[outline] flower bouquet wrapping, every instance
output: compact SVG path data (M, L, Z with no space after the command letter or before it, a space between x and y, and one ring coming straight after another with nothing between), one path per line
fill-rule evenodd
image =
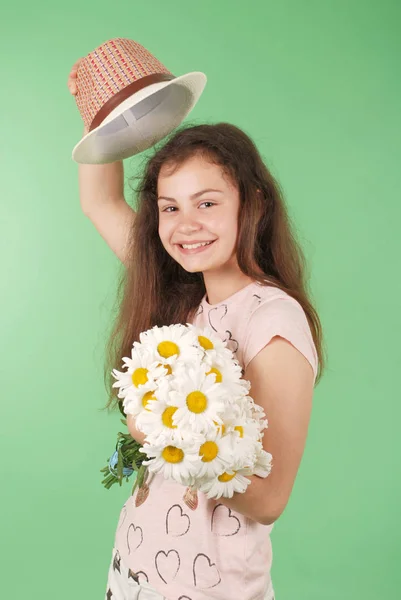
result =
M272 467L272 457L262 446L263 430L269 425L263 410L249 395L250 383L242 378L241 366L224 342L209 328L200 329L190 324L156 327L141 333L139 342L134 342L130 357L123 358L123 371L112 370L116 381L112 386L119 388L118 394L125 414L134 416L137 429L146 435L143 447L128 435L119 434L116 450L104 472L110 472L103 483L108 487L136 470L137 476L134 487L145 485L148 473L160 474L185 486L190 498L196 505L196 490L204 492L208 498L232 497L234 492L243 493L250 483L249 475L268 476Z

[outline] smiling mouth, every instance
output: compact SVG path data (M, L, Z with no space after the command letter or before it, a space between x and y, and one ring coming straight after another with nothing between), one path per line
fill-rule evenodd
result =
M213 240L213 241L197 243L195 244L179 244L179 245L181 248L191 250L189 249L194 249L202 247L207 246L213 243L216 240Z

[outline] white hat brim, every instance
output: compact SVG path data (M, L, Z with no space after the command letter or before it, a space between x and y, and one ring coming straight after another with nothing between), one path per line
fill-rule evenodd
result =
M203 91L207 80L206 75L201 72L191 72L168 81L150 85L135 93L124 101L108 115L100 125L81 139L72 151L72 159L78 163L93 164L104 164L127 158L148 149L178 127L194 107Z

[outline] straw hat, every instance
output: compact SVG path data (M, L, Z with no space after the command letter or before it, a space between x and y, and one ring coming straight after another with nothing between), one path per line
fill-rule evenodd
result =
M72 156L73 160L79 163L102 164L120 160L141 152L153 145L179 126L196 104L206 84L206 75L201 72L192 72L176 77L158 60L140 44L132 40L123 38L116 38L106 42L84 57L79 65L76 76L77 93L75 97L78 108L88 132L73 149Z

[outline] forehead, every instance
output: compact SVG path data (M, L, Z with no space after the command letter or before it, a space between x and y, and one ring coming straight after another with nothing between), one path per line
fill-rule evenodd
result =
M195 156L188 159L181 165L169 164L164 164L160 171L158 179L158 189L159 195L162 191L167 194L167 190L181 188L185 185L185 190L189 192L196 192L207 183L207 187L217 187L218 189L225 190L233 187L232 183L224 172L221 166L212 162L206 158L199 156Z

